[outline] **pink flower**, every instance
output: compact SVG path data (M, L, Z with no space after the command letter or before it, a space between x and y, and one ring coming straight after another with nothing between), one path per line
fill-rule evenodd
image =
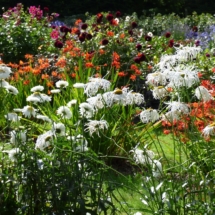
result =
M51 35L50 35L52 39L57 40L59 37L59 32L57 30L53 30L51 33Z

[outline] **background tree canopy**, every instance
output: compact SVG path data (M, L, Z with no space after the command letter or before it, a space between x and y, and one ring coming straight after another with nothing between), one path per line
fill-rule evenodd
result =
M117 0L113 1L105 0L81 0L83 1L77 0L68 1L62 0L58 0L54 1L50 0L36 0L30 1L26 0L22 0L21 3L23 3L25 7L36 6L40 5L42 10L44 6L50 8L50 12L55 12L59 13L61 18L74 15L81 14L85 14L87 11L91 14L95 14L99 12L115 11L119 10L124 14L130 14L136 12L139 16L144 14L148 14L152 12L164 14L175 13L181 16L184 16L190 14L194 11L198 13L215 13L215 0L195 0L191 1L187 0L153 0L155 1L147 0ZM17 0L0 0L0 8L4 7L6 9L13 7L18 3Z

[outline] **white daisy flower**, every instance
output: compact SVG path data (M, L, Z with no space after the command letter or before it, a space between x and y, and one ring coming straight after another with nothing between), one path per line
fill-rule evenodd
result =
M37 117L35 118L39 119L43 120L43 121L51 123L52 121L50 118L44 115L41 115L39 114L35 116Z
M22 113L23 111L23 109L19 108L14 108L13 111L16 112Z
M57 115L59 115L64 118L69 119L72 117L72 113L70 109L66 106L62 106L58 108L57 111Z
M84 102L85 103L81 103L79 106L79 112L82 117L91 118L94 116L94 111L95 113L94 107L88 103Z
M114 96L113 97L113 92L104 92L106 93L102 94L102 98L104 102L104 103L107 107L111 107L112 106L114 102L113 98Z
M143 110L140 114L140 120L144 123L154 122L158 120L159 120L160 117L157 111L158 110L152 109L146 109L148 110Z
M200 86L196 88L195 91L195 95L200 101L201 99L205 102L211 100L213 100L213 97L212 96L207 89L203 86Z
M54 141L53 136L53 132L51 131L47 131L47 132L41 135L39 135L36 141L35 149L39 149L43 151L44 151L44 149L51 145L51 143L52 145Z
M44 87L40 85L39 85L37 86L36 86L32 88L31 87L31 92L40 92L44 90Z
M161 162L157 160L153 160L153 169L152 174L153 172L153 177L158 178L162 176L163 171Z
M154 87L152 91L152 94L155 99L161 99L167 96L169 93L166 88L162 86L157 86L159 87Z
M39 111L31 106L27 105L28 106L25 106L22 110L23 115L28 118L31 118L32 116L35 117L36 116L36 112Z
M61 92L61 90L59 89L54 89L49 91L53 94L57 94Z
M41 103L45 102L49 102L51 101L51 97L45 94L38 92L34 92L34 93L27 97L26 101L31 102L37 103L37 102Z
M134 148L136 149L129 151L133 153L133 158L136 164L141 164L143 165L152 164L152 159L153 159L155 155L153 151L149 150L144 150L146 151L136 148Z
M16 155L17 157L17 153L18 154L22 151L18 148L14 148L10 150L5 150L1 152L4 152L8 153L9 158L12 162L16 162L17 160Z
M17 132L14 130L10 132L10 138L11 136L10 141L10 143L15 144L17 144L21 142L22 143L26 143L27 138L26 131L21 131Z
M76 83L72 86L75 88L85 88L85 84L83 83Z
M97 121L99 120L89 120L89 122L84 125L88 128L85 129L85 131L89 131L89 132L92 137L93 133L96 133L99 137L99 131L102 130L104 131L104 129L108 129L108 125L107 121L103 120Z
M154 73L149 73L146 78L147 82L146 80L146 84L153 86L166 85L167 82L165 74L160 72L156 72Z
M19 92L16 87L15 87L11 85L8 85L4 86L4 87L8 93L15 95L17 95Z
M55 85L57 88L65 88L69 86L69 83L66 81L60 80L56 82Z
M179 113L188 114L189 114L190 110L187 104L179 102L174 101L172 102L166 102L167 106L168 104L167 109L168 109L172 112L174 112L178 111Z
M7 65L1 64L0 65L0 79L5 79L9 78L11 73L12 73L11 68L6 66Z
M96 96L88 98L86 101L96 109L96 110L104 108L104 103L103 98L101 94L97 94Z
M211 136L215 136L215 123L213 123L205 127L202 131L202 135L206 138Z
M142 105L140 104L144 103L144 98L143 94L137 93L135 92L134 94L133 92L134 102L136 105Z
M20 118L22 118L15 113L7 113L5 116L6 119L10 121L16 122L20 121Z
M67 105L70 109L71 107L77 104L77 100L75 99L72 100L67 103Z
M0 79L0 87L5 87L11 84L8 83L8 82L3 79Z
M90 77L89 80L91 82L95 82L99 84L99 87L105 91L109 90L111 85L111 82L103 78L94 78Z
M179 120L180 118L180 113L177 111L169 111L164 114L162 114L161 118L163 121L167 121L172 123L173 122L176 120Z
M58 134L60 136L65 136L66 132L65 134L66 129L65 125L62 123L54 123L52 127L52 133L56 134L54 135Z

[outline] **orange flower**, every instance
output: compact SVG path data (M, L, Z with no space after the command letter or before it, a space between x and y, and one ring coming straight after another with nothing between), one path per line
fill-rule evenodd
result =
M212 72L214 72L215 74L215 66L213 69L212 67Z
M77 77L76 76L76 73L72 73L69 75L73 78Z
M25 57L27 59L33 59L33 55L29 54L26 54Z
M75 25L78 26L80 26L78 25L83 22L82 21L81 19L77 19L75 22Z
M49 77L49 75L47 74L42 74L42 77L40 78L44 79L48 79Z
M164 132L163 133L167 135L171 132L170 130L166 129L162 131Z
M85 62L85 67L88 68L93 68L94 67L93 63L89 62L87 62L86 64Z
M27 80L23 81L24 86L25 85L28 85L30 82L30 80Z
M61 67L59 68L64 68L66 66L66 62L65 58L61 57L63 58L61 58L57 61L55 65Z
M119 39L124 39L125 38L125 34L123 33L122 34L121 33L119 37L121 38Z
M55 71L52 71L51 75L54 77L57 77L58 75L59 74Z
M106 52L102 49L99 49L99 54L102 55Z
M123 70L122 72L118 72L118 76L120 77L124 77L129 73L125 73Z
M133 63L130 67L131 70L137 70L139 68L134 64Z
M136 69L138 70L135 70L135 75L139 76L140 75L142 74L140 70Z
M107 34L107 36L113 37L114 36L114 32L110 31L108 31Z
M133 81L137 80L136 79L136 75L130 75L130 79Z
M32 68L32 72L34 75L38 75L41 74L41 70L38 68L34 68L33 70Z

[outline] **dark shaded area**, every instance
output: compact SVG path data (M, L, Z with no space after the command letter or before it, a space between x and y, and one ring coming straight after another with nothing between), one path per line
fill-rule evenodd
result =
M23 3L26 8L30 6L36 6L40 5L41 9L47 6L50 10L50 12L55 12L60 13L61 17L70 16L80 14L85 14L87 11L91 14L95 14L99 12L116 11L120 10L124 14L130 14L136 12L139 16L144 14L146 15L154 13L168 14L173 12L179 15L184 16L190 14L194 11L198 13L214 13L215 9L215 0L209 0L206 1L202 0L192 0L194 1L186 0L174 0L176 1L168 0L153 0L155 1L147 0L118 0L112 1L106 0L100 1L102 0L71 0L73 1L58 0L54 1L50 0L33 0L35 1L22 0L21 3ZM5 7L6 10L10 7L14 7L18 2L15 0L0 0L0 8Z

